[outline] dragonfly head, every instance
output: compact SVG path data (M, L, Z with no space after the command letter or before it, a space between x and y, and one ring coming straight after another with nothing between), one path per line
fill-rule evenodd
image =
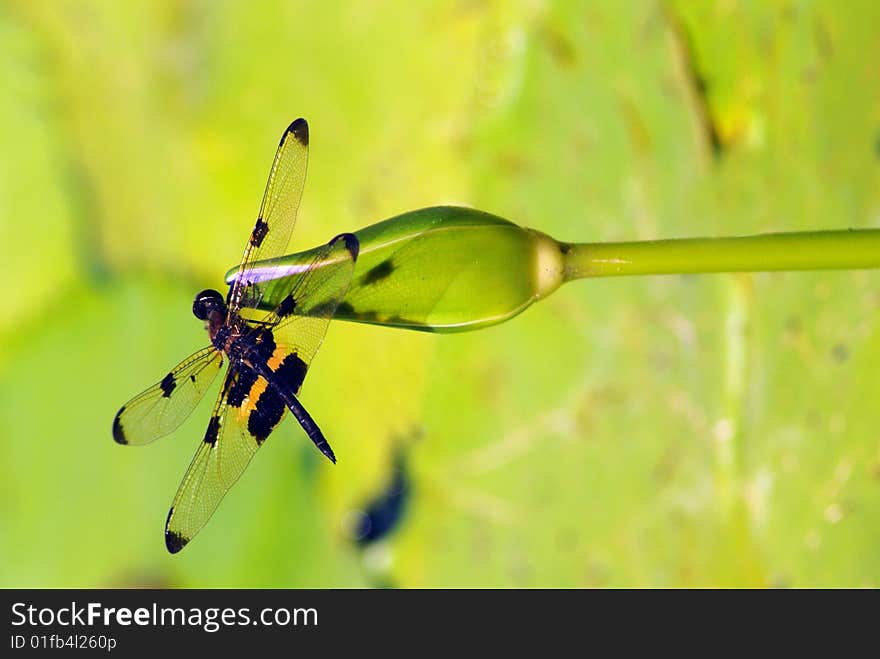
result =
M193 303L193 314L200 320L207 320L217 312L219 312L225 316L226 310L226 305L224 299L218 291L210 289L207 289L197 294Z

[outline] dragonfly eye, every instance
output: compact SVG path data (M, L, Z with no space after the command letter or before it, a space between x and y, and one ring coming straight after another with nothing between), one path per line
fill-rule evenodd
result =
M208 289L197 294L193 303L193 314L200 320L206 320L213 310L221 308L224 304L223 298L220 293L214 290Z

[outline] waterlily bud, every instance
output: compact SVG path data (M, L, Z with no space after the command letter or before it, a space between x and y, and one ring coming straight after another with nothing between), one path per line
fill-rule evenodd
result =
M476 329L508 320L553 291L563 282L563 254L559 243L542 233L521 227L502 218L475 209L441 206L408 212L355 232L361 246L350 288L336 310L335 318L345 320L434 332L452 332ZM314 261L320 248L259 262L251 274L254 285L263 288L260 309L269 311L280 303L312 264L320 270L323 264ZM237 272L233 268L226 276L227 283L233 282Z

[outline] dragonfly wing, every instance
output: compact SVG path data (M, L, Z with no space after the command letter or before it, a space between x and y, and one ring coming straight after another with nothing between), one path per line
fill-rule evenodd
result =
M286 411L284 401L265 379L259 376L246 363L230 368L210 419L206 433L180 485L167 518L165 534L166 546L171 554L180 551L208 521L226 493L239 478L260 446L282 419Z
M223 355L210 346L195 353L180 363L159 382L123 405L116 415L113 424L113 438L120 444L142 445L153 441L172 432L186 419L207 391L223 364Z
M319 251L301 277L296 280L291 290L271 313L248 319L267 365L274 372L280 384L295 394L299 392L303 379L325 336L329 323L350 285L358 253L358 239L351 233L338 235Z
M251 287L247 276L251 265L258 260L282 255L286 248L293 230L306 176L308 157L309 131L307 122L300 117L290 124L283 134L271 169L256 223L249 237L228 301L230 310L236 312L242 306L258 307L262 293L260 287Z
M276 343L295 350L300 358L308 365L319 349L329 324L340 302L345 296L351 283L359 249L355 234L345 233L335 237L317 253L311 264L273 311L259 325L271 328Z
M296 398L309 367L323 340L330 322L351 281L358 252L358 240L353 234L340 234L318 251L310 265L273 312L260 319L246 319L252 329L245 339L257 348L253 358L260 362L252 364L256 371L263 374L270 382L273 393L277 393L293 413L297 420L322 453L335 463L332 450L317 425Z

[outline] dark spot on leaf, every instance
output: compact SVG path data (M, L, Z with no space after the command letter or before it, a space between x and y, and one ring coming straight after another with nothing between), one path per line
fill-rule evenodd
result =
M307 314L312 317L332 317L337 313L339 306L338 302L335 300L326 300L307 309Z
M686 25L684 21L670 9L666 12L674 45L680 56L686 76L693 92L696 118L698 126L711 151L713 157L717 162L721 159L727 146L722 140L717 118L713 115L708 96L709 88L709 83L702 72L699 65L692 32Z
M539 34L543 37L543 41L552 59L559 65L564 68L569 68L575 65L577 60L575 48L569 38L561 31L554 26L546 24Z
M842 343L837 343L832 349L831 353L834 360L841 363L847 360L849 353L847 346Z
M382 492L365 506L360 515L353 530L355 542L362 547L373 543L386 537L398 528L404 517L410 495L410 483L404 452L400 450L395 457L390 480Z
M817 49L823 60L829 60L834 56L835 48L833 39L827 25L823 20L816 18L813 23L813 38L816 45Z
M496 164L498 168L505 176L509 176L513 178L524 178L530 176L534 170L534 165L525 154L515 150L505 150L498 153L495 159Z
M350 316L355 314L354 309L352 305L347 302L343 301L338 304L336 311L337 315L341 315Z
M361 277L360 283L365 286L373 284L387 278L394 272L395 268L391 260L385 260L372 268Z

